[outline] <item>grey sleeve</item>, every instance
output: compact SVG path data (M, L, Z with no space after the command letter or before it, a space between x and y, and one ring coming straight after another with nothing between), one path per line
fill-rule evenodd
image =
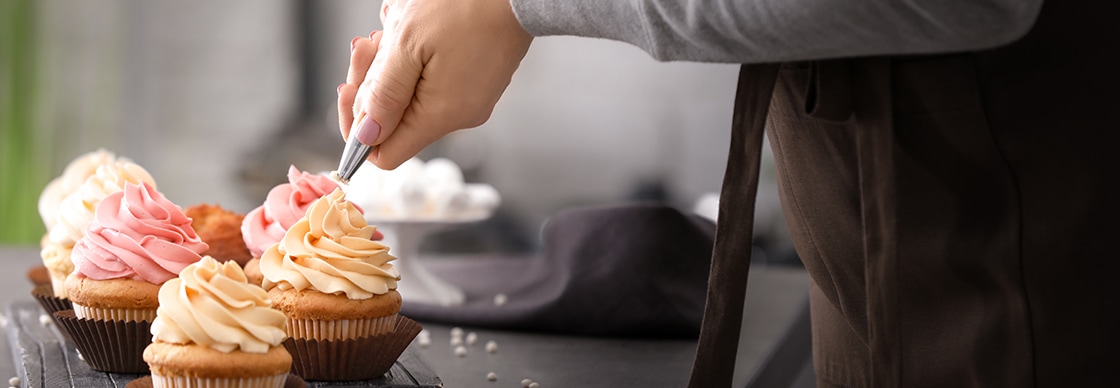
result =
M660 61L682 60L710 62L755 63L890 54L913 54L961 51L988 48L1011 42L1025 34L1031 27L1041 7L1041 0L668 0L510 0L520 24L534 36L571 35L602 38L627 42L639 47Z

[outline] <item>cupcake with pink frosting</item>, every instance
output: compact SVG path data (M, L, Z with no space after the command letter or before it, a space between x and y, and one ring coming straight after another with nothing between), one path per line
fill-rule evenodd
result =
M108 195L120 191L126 183L136 184L146 182L154 187L155 183L150 174L142 167L123 157L118 157L107 151L101 150L75 159L67 168L63 175L51 182L40 197L39 208L48 232L41 243L41 256L51 278L54 296L61 298L67 298L65 280L73 270L71 255L74 244L84 236L98 204Z
M182 269L202 259L200 254L208 248L191 227L191 221L178 206L169 201L152 186L145 182L139 184L125 183L123 190L109 195L98 205L85 236L76 243L71 256L76 269L65 281L74 310L69 317L59 316L89 364L96 370L137 373L148 369L140 357L151 338L146 331L156 317L160 284L177 277Z
M288 174L289 182L275 186L268 194L264 203L247 214L241 226L242 234L246 244L254 258L260 258L264 251L274 244L282 240L287 230L304 216L313 202L335 190L340 184L326 176L307 173L290 166Z

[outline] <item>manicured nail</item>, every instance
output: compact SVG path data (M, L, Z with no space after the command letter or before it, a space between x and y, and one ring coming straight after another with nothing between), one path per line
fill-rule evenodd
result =
M367 115L361 121L357 130L356 137L362 143L366 145L373 145L373 142L376 141L380 134L381 126L374 120Z
M361 37L360 36L352 39L350 47L351 52L353 52L355 50L356 44Z
M369 38L373 41L375 36L379 31L374 30L376 31L372 31L369 35Z

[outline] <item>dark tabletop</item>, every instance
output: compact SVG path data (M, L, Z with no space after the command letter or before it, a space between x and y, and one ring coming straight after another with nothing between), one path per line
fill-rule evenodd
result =
M421 322L431 336L431 344L425 348L414 345L420 356L439 376L447 387L519 387L522 379L537 381L541 387L679 387L686 384L696 345L695 340L658 340L588 337L477 329L463 326L464 331L477 333L478 342L467 346L468 354L464 357L457 357L449 343L451 326ZM772 350L801 309L806 298L808 279L804 270L784 267L757 267L752 269L735 379L737 386L745 386L750 376ZM0 247L0 260L4 269L0 274L0 305L6 306L14 301L30 300L30 284L25 278L26 269L41 263L36 247ZM8 342L0 337L0 381L17 374ZM459 264L454 260L470 260L474 258L442 258L425 262L434 270L442 265ZM497 352L490 354L483 349L489 340L499 345ZM490 371L498 375L496 382L486 380Z

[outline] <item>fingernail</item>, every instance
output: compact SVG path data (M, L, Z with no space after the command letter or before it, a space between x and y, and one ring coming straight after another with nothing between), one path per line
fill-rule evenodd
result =
M374 120L367 115L361 121L357 130L356 137L362 143L366 145L373 145L373 142L376 141L379 136L382 127Z
M362 38L360 36L352 39L350 47L351 52L353 52L356 46L357 41Z
M341 88L347 84L345 83L340 83L336 89L336 93L338 94L341 94Z
M369 34L369 38L372 40L373 40L375 36L379 31L373 31Z

